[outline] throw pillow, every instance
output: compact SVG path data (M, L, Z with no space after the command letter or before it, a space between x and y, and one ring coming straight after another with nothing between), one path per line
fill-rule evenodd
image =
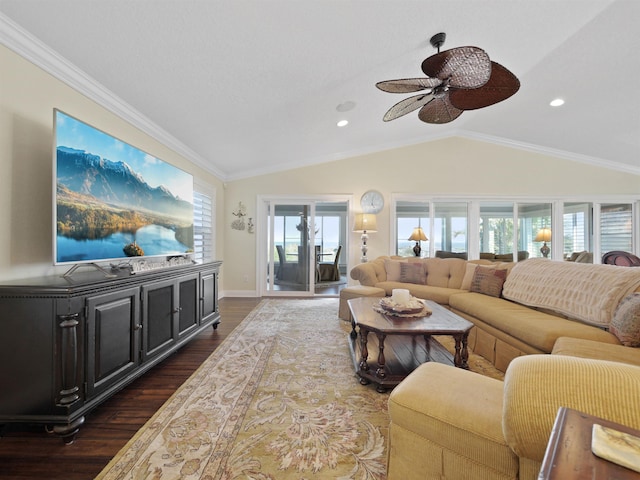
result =
M425 284L426 276L424 267L422 263L400 263L400 282L407 283L421 284Z
M507 270L478 266L475 270L471 285L470 291L484 294L495 297L500 297L503 285L507 275Z
M405 261L385 259L384 264L387 277L387 281L396 281L396 282L400 281L400 266L402 263L406 263Z
M479 265L472 263L467 263L465 273L460 288L464 290L470 290L472 281L475 273L476 267Z
M620 341L623 345L631 347L640 347L640 292L636 292L631 294L624 298L618 306L610 325L610 332L614 334Z

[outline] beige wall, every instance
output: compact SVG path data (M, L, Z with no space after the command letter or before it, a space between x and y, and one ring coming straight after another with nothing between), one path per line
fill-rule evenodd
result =
M224 186L219 180L191 163L186 159L4 47L0 46L1 89L0 94L0 235L0 280L64 272L68 267L52 267L52 109L56 107L205 180L217 189L217 218L216 257L224 261L221 289L232 292L255 292L256 235L230 229L233 211L241 200L256 224L256 200L258 195L277 194L289 195L334 194L352 195L352 215L359 210L359 198L367 189L377 189L383 193L387 202L378 219L378 233L371 235L369 257L389 253L389 202L391 193L417 193L459 195L529 195L640 194L640 177L528 152L460 138L453 138L361 156L339 161L230 182ZM352 265L359 260L359 234L351 234L348 258Z
M53 267L52 222L53 109L57 108L188 172L210 184L217 190L217 219L224 216L224 190L219 180L144 133L3 46L0 46L0 70L1 74L0 97L0 226L0 280L64 273L69 267ZM224 242L221 228L217 242L217 257L223 257Z
M392 248L388 232L390 216L389 207L391 193L474 196L546 196L585 195L640 194L640 176L610 170L530 152L462 138L450 138L278 173L229 182L224 193L228 207L225 229L225 262L227 273L224 290L235 293L255 290L256 236L230 229L231 211L241 200L248 208L249 216L256 217L256 195L341 194L352 195L351 217L361 211L359 201L362 194L369 189L376 189L385 195L385 207L377 218L378 232L370 235L368 258L389 254ZM360 234L351 233L348 255L349 265L355 265L360 259ZM250 282L243 282L246 274Z

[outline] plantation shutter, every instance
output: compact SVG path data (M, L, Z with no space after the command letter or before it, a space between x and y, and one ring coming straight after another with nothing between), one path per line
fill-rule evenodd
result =
M213 242L213 206L212 197L202 192L194 191L194 261L201 263L213 260L214 243Z

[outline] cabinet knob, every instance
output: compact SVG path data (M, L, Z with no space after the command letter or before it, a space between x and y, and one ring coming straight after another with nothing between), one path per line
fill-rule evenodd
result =
M178 313L182 311L182 308L180 307L178 307L174 309L173 312L174 313Z
M136 324L134 328L135 331L140 330L142 329L142 325L140 324Z

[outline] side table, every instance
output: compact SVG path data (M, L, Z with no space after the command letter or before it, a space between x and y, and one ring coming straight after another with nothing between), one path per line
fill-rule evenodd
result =
M558 411L543 460L538 480L630 480L640 480L640 473L634 471L594 455L591 450L592 427L594 423L636 436L640 436L640 431L632 428L574 410L562 406Z

